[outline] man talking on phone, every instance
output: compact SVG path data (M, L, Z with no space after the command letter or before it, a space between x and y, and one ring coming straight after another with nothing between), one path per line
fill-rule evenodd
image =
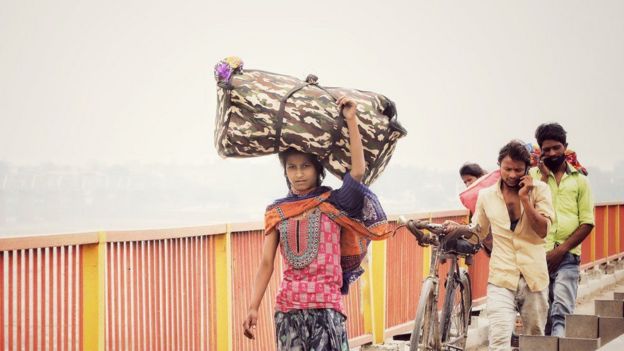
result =
M573 314L576 300L580 268L581 242L588 236L594 225L594 206L588 179L571 165L566 162L565 152L567 148L566 132L560 124L556 123L541 124L534 133L541 151L539 166L534 168L529 172L536 181L540 180L549 185L552 195L556 216L546 238L547 262L550 280L549 289L549 313L545 331L546 335L565 336L565 314Z
M550 190L545 183L533 180L528 174L530 163L530 155L524 144L518 141L511 141L500 150L498 160L500 168L501 178L497 183L480 191L472 221L480 225L483 236L491 229L493 245L490 262L487 292L487 314L489 321L489 350L511 350L510 340L516 317L516 311L520 311L525 335L543 335L547 317L549 280L544 243L554 215ZM449 235L453 234L455 223L446 222Z

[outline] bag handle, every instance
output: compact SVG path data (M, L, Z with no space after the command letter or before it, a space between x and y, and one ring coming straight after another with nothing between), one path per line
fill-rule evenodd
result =
M340 135L345 123L341 109L336 120L337 124L335 129L332 134L332 149L334 148L340 138ZM314 75L309 74L306 79L309 84L314 85L318 88L322 90L330 96L336 103L339 100L332 93L318 84L318 77Z
M318 77L310 73L306 78L304 83L301 84L294 87L283 96L280 101L280 105L277 116L274 148L275 152L279 152L279 147L284 120L285 106L288 99L295 93L308 86L313 85L324 91L337 103L337 98L326 89L318 85ZM342 117L342 111L339 112L336 129L332 132L332 146L336 144L340 137L340 133L344 125L344 120Z

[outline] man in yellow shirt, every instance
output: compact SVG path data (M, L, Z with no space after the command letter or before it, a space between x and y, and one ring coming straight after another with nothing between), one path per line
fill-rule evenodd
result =
M481 236L484 237L491 230L493 241L487 292L487 314L489 321L489 350L511 350L510 342L517 309L521 314L525 335L543 335L547 317L549 280L544 243L554 215L550 190L545 183L533 180L528 174L530 155L524 144L518 141L511 141L500 150L498 160L500 166L501 178L497 183L480 191L472 222L481 225Z
M546 334L556 336L565 336L565 314L573 314L576 300L579 276L581 243L591 231L594 225L594 206L588 181L586 177L566 162L565 153L567 147L566 132L562 126L557 123L541 124L537 129L535 134L542 156L538 167L530 171L531 176L536 180L542 180L551 190L556 216L546 238L547 261L549 272L549 313Z

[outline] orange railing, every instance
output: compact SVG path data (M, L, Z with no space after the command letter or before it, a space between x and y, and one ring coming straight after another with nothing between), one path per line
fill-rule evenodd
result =
M276 259L275 272L261 306L256 341L243 338L241 325L250 298L252 281L260 256L263 237L260 223L191 228L0 238L0 350L257 350L274 348L273 303L280 279L281 259ZM402 229L390 240L373 243L365 267L367 271L345 299L351 347L381 341L385 338L411 329L423 278L426 274L430 250L419 247L406 230ZM596 206L596 228L582 246L582 268L588 268L622 256L624 251L624 203L609 203ZM488 259L481 252L470 267L474 298L477 303L483 300L487 283ZM466 211L443 212L414 214L407 217L431 219L438 222L448 219L467 221Z
M80 235L35 237L5 238L0 239L0 350L69 350L80 349L83 344L84 287L83 270L83 245L97 243L97 234L78 234Z

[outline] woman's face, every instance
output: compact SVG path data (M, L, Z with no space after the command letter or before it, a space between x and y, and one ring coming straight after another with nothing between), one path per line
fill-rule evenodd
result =
M469 186L477 180L478 178L473 175L468 175L462 175L461 178L467 188Z
M316 188L317 184L317 172L313 164L305 154L291 154L286 160L285 165L286 175L291 185L291 190L296 194L304 194Z

